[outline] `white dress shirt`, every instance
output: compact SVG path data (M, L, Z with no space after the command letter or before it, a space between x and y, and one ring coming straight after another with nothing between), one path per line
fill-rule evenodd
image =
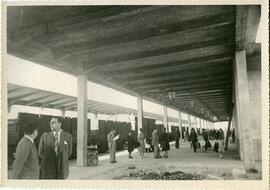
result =
M60 135L62 131L62 129L58 131L58 141L60 144ZM54 130L53 132L54 136L56 136L56 132Z

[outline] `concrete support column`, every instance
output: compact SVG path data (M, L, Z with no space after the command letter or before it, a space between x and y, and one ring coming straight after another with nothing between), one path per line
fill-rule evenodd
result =
M78 91L77 110L77 166L86 166L87 164L87 131L88 133L87 126L87 78L85 75L82 75L78 76Z
M91 122L90 129L89 129L90 131L92 127L93 130L97 130L98 128L98 113L96 112L92 114L94 115L92 116L94 116L92 120L91 118Z
M194 131L197 131L198 126L197 119L194 115L195 128L196 130Z
M139 135L139 129L142 128L143 128L143 98L140 96L138 96L137 99L137 121L138 131L137 131Z
M203 129L202 124L202 119L201 118L199 119L200 123L200 129L202 133L202 127Z
M229 118L227 131L226 135L225 144L225 150L229 150L228 149L229 138L231 133L230 134L231 129L231 125L232 115L230 115Z
M236 104L235 103L233 110L232 124L235 129L235 133L237 146L239 154L241 160L243 160L243 156L242 143L239 139L241 139L240 137L240 133L239 128L237 122L236 108Z
M180 111L178 111L178 121L179 125L180 137L180 142L182 139L182 116Z
M8 113L11 113L11 105L8 105Z
M65 117L65 110L61 110L61 115L64 119Z
M252 132L251 128L251 124L249 110L249 105L250 101L249 98L249 94L248 81L247 74L246 55L245 50L241 50L243 51L237 51L235 54L235 77L236 86L235 84L236 96L237 111L238 119L238 126L240 131L240 135L243 147L243 157L246 170L254 168L254 162L253 143L251 139Z
M167 107L165 104L163 107L163 122L165 129L166 127L167 132L169 132L168 118L167 111Z
M189 125L188 130L190 135L191 127L191 118L189 114L188 117L188 121Z

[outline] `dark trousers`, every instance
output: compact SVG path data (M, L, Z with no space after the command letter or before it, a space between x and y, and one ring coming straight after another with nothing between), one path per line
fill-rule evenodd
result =
M179 149L179 140L176 140L175 145L176 148Z
M197 144L197 142L196 141L192 141L192 145L194 150L194 152L196 152Z
M158 146L154 146L154 158L159 158L160 156L159 151L159 147Z

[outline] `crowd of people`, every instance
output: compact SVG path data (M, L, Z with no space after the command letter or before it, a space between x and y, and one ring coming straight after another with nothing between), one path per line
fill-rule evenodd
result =
M69 158L72 153L72 138L71 134L64 132L61 128L61 119L52 116L50 123L50 127L51 131L42 134L39 142L38 151L36 148L34 142L38 134L38 130L37 125L30 123L25 126L24 131L24 137L19 142L16 149L16 155L13 170L13 179L67 179L69 172ZM153 131L150 142L147 139L142 127L139 131L138 138L134 141L134 136L131 131L128 134L127 140L128 150L128 158L132 159L132 153L138 142L139 144L139 155L143 160L146 149L152 149L155 159L164 158L168 158L170 147L169 135L164 126L159 134L157 128ZM184 141L190 141L191 149L192 147L195 153L199 147L205 153L209 147L213 146L214 151L218 154L220 158L223 158L224 146L224 133L222 129L216 130L206 130L204 129L200 132L196 132L193 127L190 132L186 131L184 137ZM116 130L113 128L107 136L109 156L110 163L116 163L116 142L119 138L119 135L116 135ZM176 149L179 149L180 134L179 128L176 128L174 135L175 145ZM234 142L235 140L234 129L231 134ZM214 145L211 145L210 141L214 142ZM163 156L161 156L161 152L163 152Z
M193 127L190 132L186 131L185 130L184 141L190 141L190 146L195 153L199 147L203 151L201 152L206 152L208 148L213 147L214 152L218 154L220 158L223 158L224 146L224 133L222 129L216 130L217 129L207 130L203 129L197 132ZM143 129L140 130L138 137L138 141L140 146L139 151L140 157L143 158L146 150L146 146L153 150L154 158L158 159L159 158L168 158L168 152L170 149L169 135L164 127L159 135L156 128L153 132L151 140L147 142ZM129 133L128 142L128 146L129 158L133 158L130 153L134 150L134 145L137 143L133 140L131 133ZM175 148L179 150L180 132L178 126L173 134L175 142ZM235 140L234 129L231 134L233 141ZM164 154L162 157L160 154L161 150Z
M198 132L198 134L193 127L189 135L187 131L186 134L186 135L189 140L191 143L191 149L192 147L195 153L197 150L197 148L201 148L203 152L206 152L208 148L213 147L214 152L218 153L220 158L223 158L224 146L224 133L222 129L217 130L215 129L207 131L204 129L202 129L202 132ZM213 143L215 144L211 145L210 141L215 142Z

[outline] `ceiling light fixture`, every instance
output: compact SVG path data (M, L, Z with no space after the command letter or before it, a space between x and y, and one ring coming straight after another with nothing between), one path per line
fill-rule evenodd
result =
M171 100L175 99L176 95L176 93L174 92L169 92L168 95L169 99Z

